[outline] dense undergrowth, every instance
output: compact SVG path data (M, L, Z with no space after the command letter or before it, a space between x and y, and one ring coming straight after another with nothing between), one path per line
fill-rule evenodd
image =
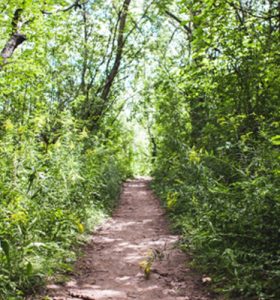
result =
M108 214L116 204L122 181L130 175L131 151L131 131L126 129L119 115L123 107L123 100L120 91L124 80L115 81L126 69L119 70L123 49L128 40L123 41L123 32L126 27L127 5L120 1L115 2L115 9L103 2L87 1L0 1L1 12L0 20L0 158L0 300L18 300L33 292L47 280L60 273L69 272L77 254L78 245L89 231ZM119 29L118 17L122 18L122 25ZM103 27L109 30L100 32ZM112 39L113 32L117 38Z
M106 216L115 205L120 189L121 183L129 174L129 162L126 154L121 148L123 143L115 139L117 146L110 145L101 137L90 138L86 130L79 130L71 116L64 114L60 121L59 139L55 144L47 145L40 138L40 134L47 131L49 121L47 117L41 116L30 121L35 131L25 126L14 125L10 119L2 123L1 133L3 137L1 141L1 176L0 237L1 241L0 262L0 298L4 300L19 299L26 293L32 292L55 272L64 272L71 269L71 265L76 257L74 246L81 240L80 236L91 229Z
M194 264L204 272L212 277L215 290L224 292L234 298L238 296L248 299L276 299L280 298L279 289L279 262L280 258L279 247L279 212L280 208L278 196L279 192L279 180L275 168L274 157L265 157L261 162L257 157L251 159L259 161L250 176L247 169L238 168L224 158L219 159L213 155L203 152L198 153L193 149L189 149L184 156L175 157L171 160L162 159L163 164L154 174L156 178L154 186L169 212L174 228L182 234L182 247L193 254Z
M213 279L213 288L235 299L280 299L280 242L279 153L280 138L279 133L279 78L279 19L275 18L273 12L279 12L276 1L201 1L197 3L190 1L177 1L177 19L186 20L184 25L187 46L182 44L177 51L177 55L165 53L155 73L153 86L147 81L146 90L143 94L148 107L153 105L155 109L149 112L155 119L152 130L156 153L153 174L155 178L154 187L169 212L173 225L182 235L182 247L193 254L194 264ZM170 9L175 7L170 4Z
M41 284L56 271L68 270L75 257L74 249L82 234L91 228L115 205L122 180L131 174L130 166L144 160L137 171L153 169L154 187L167 207L175 228L182 233L182 246L192 251L195 264L212 277L214 288L234 298L249 299L280 299L280 261L279 245L280 235L279 164L280 126L279 119L280 79L279 40L280 24L278 0L216 0L166 0L134 1L130 0L98 1L47 0L43 1L0 0L0 210L0 300L18 300ZM146 141L133 144L138 150L133 160L132 118L141 123L138 136ZM150 158L147 149L147 138L152 146ZM147 128L147 134L141 134L141 125Z

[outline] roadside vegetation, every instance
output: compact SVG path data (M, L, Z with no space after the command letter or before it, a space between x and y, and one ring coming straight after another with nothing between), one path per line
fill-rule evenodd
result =
M77 254L76 249L86 234L116 206L122 182L135 173L151 174L154 178L153 187L169 213L174 229L182 235L182 247L193 256L193 265L211 278L213 289L232 299L280 299L280 225L279 170L280 122L279 118L280 96L280 67L279 44L280 20L279 1L273 0L184 1L180 0L148 1L119 0L115 1L69 0L47 1L0 0L0 220L0 300L18 300L33 292L57 272L69 272Z

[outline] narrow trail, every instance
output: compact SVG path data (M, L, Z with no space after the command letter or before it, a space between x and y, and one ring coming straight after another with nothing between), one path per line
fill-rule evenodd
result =
M149 180L139 179L125 182L120 205L113 215L114 216L93 234L91 240L85 248L85 255L76 263L75 274L70 281L62 286L58 285L49 285L47 292L51 300L106 300L110 299L167 300L175 299L180 300L207 300L212 299L203 288L201 284L201 278L186 267L187 257L175 246L178 238L170 233L166 219L158 201L148 186ZM154 259L149 279L145 279L144 272L140 269L139 262L143 261L150 251L161 253L161 259Z

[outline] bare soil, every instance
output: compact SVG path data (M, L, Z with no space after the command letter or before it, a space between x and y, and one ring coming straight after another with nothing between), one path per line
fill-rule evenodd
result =
M47 294L51 300L107 300L111 299L162 300L206 300L213 299L202 282L202 278L187 267L190 259L179 249L177 244L179 237L170 233L166 218L158 200L149 188L149 180L145 179L128 180L124 185L119 206L111 218L93 234L90 241L84 248L84 256L77 261L74 274L70 281L62 285L48 285ZM151 271L148 279L139 264L151 261Z

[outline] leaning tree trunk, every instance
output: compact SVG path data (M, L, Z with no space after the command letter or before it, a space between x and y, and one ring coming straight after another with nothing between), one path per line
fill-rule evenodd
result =
M116 76L117 76L122 58L123 50L125 42L124 33L127 18L128 14L128 9L131 2L131 0L125 0L123 5L118 32L117 49L117 51L114 63L112 68L110 72L107 77L106 81L101 94L101 99L105 102L107 101L112 85Z
M20 46L25 40L26 42L26 36L22 34L18 33L14 33L10 38L6 44L1 52L0 56L3 58L3 63L6 63L7 59L11 57L18 46Z
M16 9L11 23L12 27L12 33L9 39L2 50L0 54L0 56L3 60L2 65L6 63L8 58L12 57L12 56L15 50L27 39L25 35L19 32L23 24L21 24L21 17L23 10L21 9Z

